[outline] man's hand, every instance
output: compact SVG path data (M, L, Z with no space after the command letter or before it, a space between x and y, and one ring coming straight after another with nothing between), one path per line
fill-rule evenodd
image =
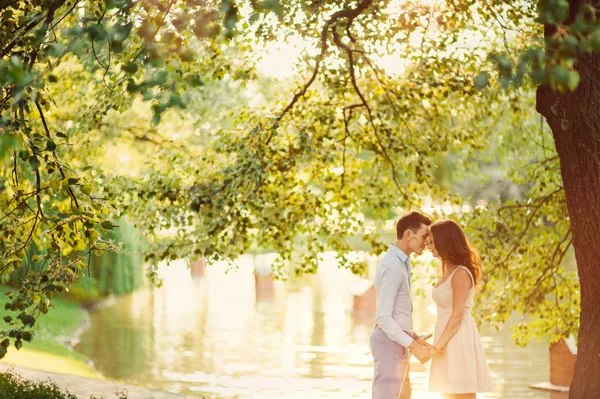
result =
M420 336L413 332L406 330L403 331L414 339L413 340L417 342L417 343L430 349L431 349L432 345L420 337Z
M430 360L431 356L431 353L428 347L424 346L421 345L414 341L408 347L415 356L422 364Z

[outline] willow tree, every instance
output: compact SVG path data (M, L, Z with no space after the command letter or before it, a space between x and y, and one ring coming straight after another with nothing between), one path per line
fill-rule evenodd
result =
M488 272L482 303L491 323L502 323L514 309L526 316L516 331L523 342L535 335L555 340L579 329L578 303L581 297L578 362L571 397L584 398L598 391L600 341L597 336L598 280L597 227L598 136L594 105L600 34L595 3L558 0L534 2L414 1L218 1L42 0L5 2L0 13L2 155L2 269L5 274L25 262L44 262L42 272L28 275L8 306L20 314L5 333L19 348L39 312L45 312L53 293L71 284L87 266L91 252L111 248L104 238L114 212L130 212L154 241L146 259L151 262L193 256L232 259L255 245L273 248L280 256L273 273L285 274L284 264L293 264L293 273L315 272L322 250L336 249L342 264L361 274L366 265L353 259L346 237L362 233L378 252L382 248L371 220L385 220L393 207L420 207L425 196L459 203L461 199L438 179L445 167L473 174L478 154L493 154L506 162L509 178L527 190L524 198L481 205L465 219L483 249ZM267 82L253 69L252 54L265 45L298 39L307 45L295 78L287 82ZM125 138L147 143L148 166L141 175L114 176L98 168L96 153L102 145ZM153 128L121 117L136 112L140 98L150 105ZM581 292L575 275L561 266L572 244L576 254ZM552 128L549 132L532 113L532 94L538 85L537 106ZM28 250L34 244L42 256L28 258ZM177 233L164 239L159 233L171 227ZM186 128L176 125L178 118L190 121Z

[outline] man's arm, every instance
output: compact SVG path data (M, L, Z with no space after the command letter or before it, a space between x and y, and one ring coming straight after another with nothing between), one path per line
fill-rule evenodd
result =
M401 345L408 348L413 343L414 339L401 328L392 317L394 303L397 293L401 286L402 282L402 275L400 271L389 268L382 273L379 289L377 291L377 306L376 323L388 336L392 338Z
M404 330L414 341L423 346L427 347L431 347L432 345L423 339L415 333L410 331Z

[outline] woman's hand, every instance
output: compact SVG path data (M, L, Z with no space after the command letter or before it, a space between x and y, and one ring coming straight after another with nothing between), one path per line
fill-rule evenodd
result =
M429 348L432 357L435 357L443 355L444 351L444 348L441 348L434 344Z

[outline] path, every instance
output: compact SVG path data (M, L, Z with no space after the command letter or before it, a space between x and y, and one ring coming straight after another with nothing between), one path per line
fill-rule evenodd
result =
M151 390L146 388L135 386L122 384L105 380L99 380L35 370L4 364L0 364L0 372L12 369L15 374L19 375L28 380L35 381L45 381L49 379L55 383L63 390L67 390L81 399L89 399L92 394L103 399L119 399L118 392L127 391L127 399L201 399L200 397L192 396L186 396L160 391Z

